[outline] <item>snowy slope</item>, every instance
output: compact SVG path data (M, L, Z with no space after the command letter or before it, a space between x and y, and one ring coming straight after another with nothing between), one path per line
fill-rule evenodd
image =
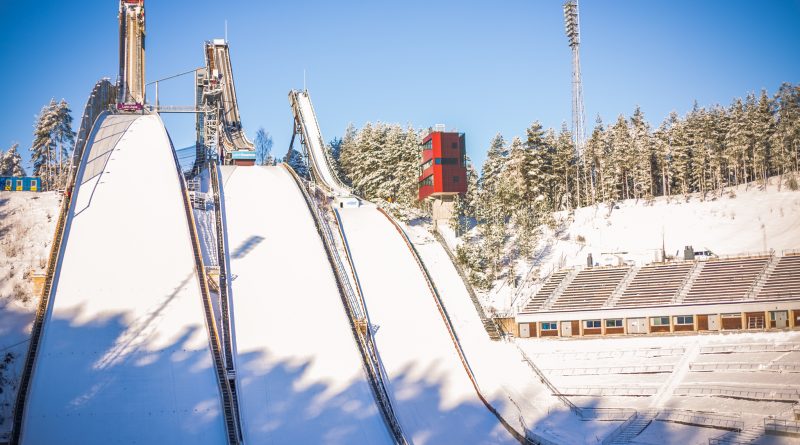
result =
M61 263L55 279L55 294L48 313L30 389L22 435L23 443L193 443L223 443L227 440L213 363L178 175L167 135L159 116L107 116L94 135L79 173L76 201L69 218Z
M404 430L415 444L464 443L478 444L491 443L516 443L510 435L480 401L460 361L445 325L421 273L406 245L389 220L372 206L364 206L360 208L340 210L343 229L352 254L352 259L363 290L370 318L377 331L375 335L376 343L389 378L395 410Z
M283 167L222 167L231 274L240 406L245 440L249 443L315 443L338 444L361 443L391 443L392 439L375 404L326 254L304 200L293 179Z
M522 361L522 357L512 343L491 341L484 328L462 280L444 249L423 226L404 226L440 294L471 367L481 388L490 399L501 401L495 405L505 419L516 419L522 416L528 429L560 443L594 443L594 437L602 437L616 427L617 423L582 421L570 412L566 406L560 402Z
M533 270L539 269L539 275L545 276L553 268L584 265L590 252L595 262L602 262L601 254L608 252L626 252L620 257L641 264L652 262L663 245L666 255L682 254L684 246L691 245L697 250L709 249L719 255L726 255L800 248L800 193L787 188L777 189L777 177L764 191L753 184L732 188L720 197L708 195L705 201L696 193L686 199L679 197L659 197L649 204L641 200L625 200L610 209L605 205L578 208L570 218L563 211L555 215L563 229L559 236L547 230L535 253L536 260ZM488 304L502 311L510 306L516 291L502 279L486 297ZM530 259L524 259L517 269L521 279L531 268ZM522 304L531 291L527 292L513 304Z
M60 195L55 192L10 192L0 191L0 439L11 430L11 417L16 396L16 389L27 352L31 326L40 297L34 294L29 272L44 273L59 211Z

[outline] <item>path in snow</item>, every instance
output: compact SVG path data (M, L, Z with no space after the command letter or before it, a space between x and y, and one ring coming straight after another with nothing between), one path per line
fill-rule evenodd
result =
M54 282L54 297L49 308L30 389L22 435L24 443L84 444L89 443L225 443L226 433L213 362L177 168L165 128L157 115L112 115L99 122L82 162L77 180L75 205L69 214L61 261Z
M292 177L283 167L221 167L231 273L239 400L245 440L249 443L315 443L338 444L363 443L393 443L376 406L330 265L306 204Z

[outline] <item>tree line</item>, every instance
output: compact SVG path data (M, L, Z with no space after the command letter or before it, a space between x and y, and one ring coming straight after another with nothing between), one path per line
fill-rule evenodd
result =
M478 236L458 252L459 259L469 268L474 284L488 286L502 267L512 267L516 258L530 254L535 245L541 225L552 221L552 212L625 199L650 200L659 196L684 195L697 192L704 198L709 194L722 194L725 188L755 181L765 185L768 177L779 175L778 185L798 190L798 158L800 154L800 87L786 83L771 97L766 91L735 99L727 106L700 107L696 104L683 118L673 111L656 129L651 128L638 106L629 117L621 115L608 126L599 117L581 153L576 150L572 135L564 123L558 133L535 122L527 129L525 139L514 138L509 145L499 133L491 143L476 187L457 203L457 212L452 222L456 230L464 230L469 220L477 222Z

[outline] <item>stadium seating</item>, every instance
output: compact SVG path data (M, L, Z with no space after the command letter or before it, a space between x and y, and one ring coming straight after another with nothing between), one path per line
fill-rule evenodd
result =
M678 263L658 264L647 265L641 268L620 297L615 306L622 307L656 306L670 304L675 295L694 264L693 262L682 262Z
M764 270L770 258L769 256L760 256L756 257L750 257L715 260L711 260L706 263L694 282L682 303L699 303L743 300L753 285L756 279Z
M629 267L614 267L604 268L588 268L581 270L578 274L552 305L551 310L573 310L594 309L602 307L609 297L624 278L630 269Z
M771 274L767 278L763 286L757 294L755 299L793 299L800 300L800 253L794 253L781 257Z
M526 304L522 312L535 312L541 310L544 303L561 283L571 270L569 269L559 271L555 272L550 275L544 284Z

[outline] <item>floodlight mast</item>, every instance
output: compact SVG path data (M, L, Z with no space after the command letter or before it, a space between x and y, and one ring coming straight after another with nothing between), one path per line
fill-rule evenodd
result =
M585 129L584 131L585 120L579 51L580 41L580 31L578 9L578 0L567 0L564 4L565 29L569 44L572 50L572 128L576 149L579 159L582 158L585 141Z

